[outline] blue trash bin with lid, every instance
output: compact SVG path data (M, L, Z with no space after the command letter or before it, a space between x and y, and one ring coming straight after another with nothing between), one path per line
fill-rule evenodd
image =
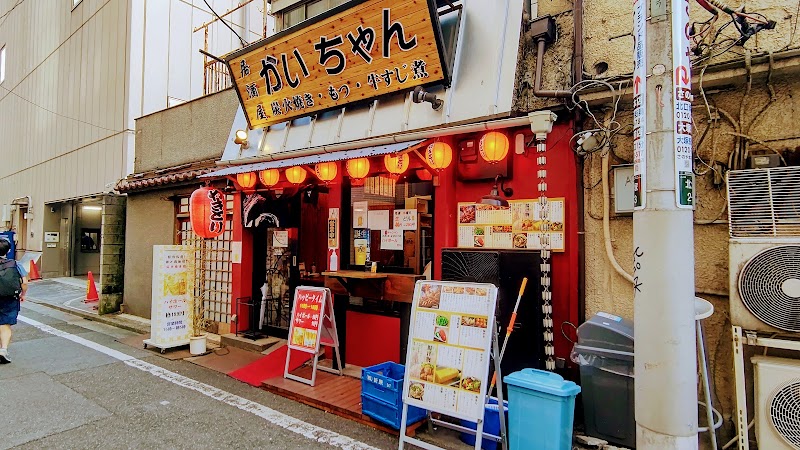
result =
M524 369L506 376L503 379L508 388L509 404L509 440L510 450L571 450L572 444L575 398L581 389L573 382L564 380L559 374L535 369Z

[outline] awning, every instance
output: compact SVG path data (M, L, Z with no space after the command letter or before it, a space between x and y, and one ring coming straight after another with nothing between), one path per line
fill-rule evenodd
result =
M182 183L190 182L198 177L215 169L216 165L214 160L206 160L193 163L140 173L132 174L118 182L115 187L118 192L124 193L170 185L176 185Z
M318 163L339 161L365 157L379 156L403 151L424 142L426 140L415 140L411 141L350 150L298 157L272 161L268 161L234 166L212 172L200 176L197 178L207 178L234 175L251 172L258 172L263 170L283 168L302 165L313 165Z

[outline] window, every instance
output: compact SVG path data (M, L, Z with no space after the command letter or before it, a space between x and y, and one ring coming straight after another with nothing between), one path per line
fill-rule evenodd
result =
M7 47L4 46L0 47L0 83L1 83L5 80L6 54L6 48Z
M80 243L81 253L98 253L100 250L100 236L101 232L100 229L92 228L82 228L81 230Z
M282 14L282 29L286 29L298 24L303 21L319 15L331 9L347 2L349 0L311 0L303 3L291 9L285 10Z
M433 256L433 183L429 181L402 180L398 181L384 175L365 179L364 186L353 186L350 191L350 207L355 208L357 204L368 207L366 211L352 215L342 229L349 229L349 241L345 243L349 249L349 255L345 254L349 268L362 271L366 262L378 262L378 271L398 273L422 274ZM384 242L381 229L394 228L392 223L394 211L399 209L416 209L416 229L403 229L401 242ZM369 222L372 215L377 219L380 210L386 223L376 226Z

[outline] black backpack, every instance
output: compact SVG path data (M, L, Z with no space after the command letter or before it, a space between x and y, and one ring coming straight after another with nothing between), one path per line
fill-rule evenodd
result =
M0 297L16 297L22 292L22 278L16 264L16 261L3 258L0 258Z

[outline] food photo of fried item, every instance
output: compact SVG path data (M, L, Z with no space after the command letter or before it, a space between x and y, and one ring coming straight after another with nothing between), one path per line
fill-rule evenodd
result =
M441 286L430 284L423 284L421 288L421 292L420 296L419 307L424 308L437 309L439 308L441 292Z
M463 205L459 207L459 223L466 224L474 223L476 218L476 210L475 205Z
M412 383L409 387L409 396L414 399L419 400L423 400L424 394L424 385L421 383Z
M513 247L516 248L527 248L527 243L528 239L527 234L523 233L518 233L513 236Z
M485 245L485 240L484 236L474 236L474 241L475 247L484 247Z
M430 363L423 363L420 368L420 370L418 378L424 381L434 381L434 365Z
M469 326L481 328L487 328L488 324L488 319L484 318L467 316L461 318L461 326Z

